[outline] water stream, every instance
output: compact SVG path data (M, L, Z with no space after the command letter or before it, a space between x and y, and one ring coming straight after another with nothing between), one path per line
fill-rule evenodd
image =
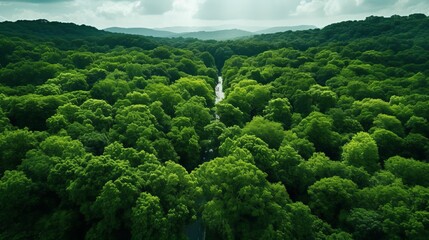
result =
M215 100L215 104L219 102L225 98L225 95L223 91L223 85L222 87L223 81L222 75L218 77L218 82L215 88L216 99Z
M187 236L189 240L204 240L205 238L206 231L201 219L201 217L197 217L199 218L194 222L186 226L185 230L186 236ZM217 84L215 88L215 96L216 96L215 100L215 104L219 103L221 101L225 98L225 95L223 91L223 85L222 87L223 82L223 78L219 75ZM219 119L219 117L216 113L216 118ZM212 148L209 151L213 152Z

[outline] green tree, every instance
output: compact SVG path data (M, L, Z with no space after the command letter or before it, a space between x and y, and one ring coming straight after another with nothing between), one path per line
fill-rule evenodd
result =
M204 139L201 143L202 147L204 150L206 159L212 159L217 156L219 156L219 154L218 150L220 146L221 142L220 137L224 132L226 128L225 124L218 120L215 120L210 123L204 127L204 133L202 138Z
M163 46L161 46L152 50L152 55L157 58L162 59L166 59L170 58L171 54L170 50L167 48Z
M213 68L211 67L216 67L215 64L215 60L213 56L208 52L202 52L199 56L202 60L206 66L206 67Z
M290 146L296 150L298 154L299 154L305 159L307 159L311 157L315 151L314 144L305 138L299 138L297 134L290 130L285 132L285 136L283 142L282 141L282 146L286 144Z
M353 237L359 239L383 239L384 236L383 231L382 221L382 217L377 211L364 209L365 208L355 208L350 211L350 213L347 217L347 221L350 225L353 230Z
M0 132L3 132L7 130L10 130L11 128L10 122L6 115L3 111L1 107L0 109Z
M238 107L245 115L254 117L252 116L260 115L267 104L271 97L270 86L266 85L262 85L254 80L243 80L236 84L227 95L224 101L231 104L235 107Z
M313 112L308 116L301 121L296 127L292 129L298 136L307 138L311 142L313 143L316 150L321 151L325 153L332 158L335 159L339 158L339 147L341 143L341 136L337 132L333 131L333 123L332 118L319 112Z
M36 148L39 142L45 137L44 134L37 132L32 132L27 129L21 129L19 130L7 131L0 133L0 173L2 173L6 170L11 170L15 169L19 165L20 165L26 154L30 150Z
M274 170L277 165L275 157L275 150L270 148L269 148L268 144L259 138L253 135L248 135L246 134L241 136L236 139L232 140L228 138L223 142L219 148L219 152L221 156L236 155L242 157L241 161L247 159L250 163L254 164L265 173L268 173L270 178L275 178ZM245 155L245 158L242 156Z
M219 118L221 122L230 127L235 125L239 126L243 126L244 122L246 121L248 117L246 117L242 111L237 107L233 106L232 104L226 103L221 102L221 103L216 104L215 109L216 107L216 113Z
M350 142L343 146L342 158L345 163L357 167L363 167L367 171L372 173L380 169L379 162L378 150L376 142L372 138L368 133L360 132L353 136Z
M338 98L335 92L331 91L329 87L317 85L312 85L314 86L311 86L308 92L311 94L313 100L313 104L314 104L318 107L321 112L325 112L336 105Z
M66 159L72 159L83 158L86 154L85 149L83 145L80 141L76 140L72 140L69 136L60 136L52 135L41 141L38 147L28 151L25 158L22 163L19 167L23 171L36 182L45 183L49 175L51 169L58 163Z
M203 220L207 227L209 237L219 237L225 239L282 239L290 235L294 225L291 221L291 216L286 205L290 203L289 198L284 188L277 184L269 184L265 178L266 175L252 164L232 157L225 158L218 158L202 165L192 173L197 179L199 185L202 189L205 200L203 204L202 216Z
M254 135L261 139L268 144L270 148L278 149L283 141L284 135L284 131L282 125L279 123L270 121L260 116L255 116L249 123L244 126L243 130L243 134Z
M263 112L264 112L264 117L268 120L274 121L277 122L282 123L283 127L285 128L289 128L291 123L292 113L292 108L290 103L288 99L286 98L277 98L269 101Z
M302 176L300 176L300 171L297 166L305 160L299 155L295 149L288 145L282 145L276 153L276 160L277 166L275 166L275 178L281 181L286 187L293 200L297 196L299 189L300 183Z
M205 102L204 98L197 96L192 96L188 101L181 103L176 106L176 117L188 117L191 121L191 123L194 127L199 136L202 136L203 134L204 127L209 124L213 117L210 113L209 109L205 107Z
M162 209L160 204L160 200L157 196L152 196L150 193L142 192L138 198L135 206L133 207L131 221L132 221L131 230L132 235L131 239L135 240L142 239L161 239L159 240L167 239L168 230L165 217Z
M180 158L179 162L189 170L195 168L200 162L200 153L201 147L199 144L200 139L193 126L190 119L186 117L179 117L172 119L172 129L167 135L173 145L176 152Z
M375 118L376 117L380 114L385 114L392 115L392 110L389 104L380 99L374 99L366 98L361 101L355 101L353 104L352 109L351 109L356 117L357 120L361 123L365 130L369 129Z
M149 84L144 90L144 92L148 94L153 103L155 101L160 101L166 114L170 115L168 116L173 116L175 111L174 107L176 105L184 100L181 95L174 90L169 86L163 84L157 83L153 83L155 84Z
M12 124L21 128L27 127L31 130L46 130L46 120L50 117L55 114L57 108L67 102L67 98L64 96L44 96L29 94L22 96L10 97L8 100L8 109L6 110L11 123Z
M400 137L404 137L404 130L401 121L399 121L396 117L387 115L385 114L379 114L374 120L373 124L374 128L385 129L390 131L394 133Z
M337 161L333 161L326 156L325 154L321 153L316 153L307 161L303 162L299 165L297 169L299 172L300 178L297 180L300 180L300 190L306 189L317 181L326 178L337 176L342 178L351 180L360 186L368 186L370 181L370 175L366 171L361 168L357 168L352 166L349 166L342 162Z
M402 157L396 156L388 159L385 163L385 168L396 176L402 179L404 183L412 186L415 185L419 185L427 187L429 186L429 164L411 159L407 159Z
M192 75L196 75L197 73L197 65L191 60L186 58L182 58L184 59L181 59L179 64L178 65L178 69L188 74Z
M145 187L150 194L159 198L164 218L166 219L167 226L166 233L168 239L184 239L184 232L183 230L185 226L196 220L197 208L197 201L202 198L202 193L201 188L198 187L196 179L193 175L189 174L185 168L178 164L168 161L163 166L161 165L155 168L151 166L140 167L141 174L147 178L150 178L150 181L146 182ZM157 228L162 228L162 225L158 225ZM157 220L163 222L163 218ZM148 172L149 169L153 169L152 171ZM162 231L161 233L159 237L162 237Z
M310 199L309 205L312 210L319 216L323 219L336 226L339 222L338 216L344 211L347 211L351 208L356 194L358 190L357 185L353 181L335 176L328 178L324 178L318 181L308 188L308 192Z
M394 133L388 130L382 129L375 129L375 130L372 134L371 132L371 137L376 141L379 151L380 160L381 166L384 166L384 160L385 160L390 157L397 155L400 153L403 147L403 139Z
M406 138L405 136L404 143L404 151L405 151L402 156L409 157L419 160L424 160L425 158L426 160L429 155L429 139L420 134L413 133L409 133Z
M126 147L137 147L139 139L154 140L159 136L160 132L156 128L157 122L156 117L152 115L148 106L144 105L137 104L122 108L117 110L115 118L115 123L112 127L110 134L113 139L123 142Z
M214 92L213 88L204 79L196 78L182 78L178 80L171 86L171 88L179 92L183 98L187 100L194 96L199 96L204 98L205 99L205 103L208 107L212 107L214 104L215 99Z
M57 77L50 79L45 83L50 84L55 84L61 86L61 89L66 92L81 90L87 90L88 88L88 84L86 81L86 76L83 74L76 72L67 72L63 73L60 73Z
M22 171L11 170L13 171L5 171L0 180L0 205L2 209L0 213L0 219L2 223L0 227L0 236L3 238L13 238L18 237L23 239L32 237L31 232L33 227L31 223L34 221L37 216L35 211L35 207L38 201L38 197L36 193L36 186Z
M90 91L93 98L100 99L107 101L109 104L113 104L119 99L125 98L126 95L131 91L129 86L127 82L123 80L122 80L105 79L94 84L94 85Z
M77 69L78 68L85 68L93 62L93 57L91 53L80 52L76 52L71 55L70 58Z

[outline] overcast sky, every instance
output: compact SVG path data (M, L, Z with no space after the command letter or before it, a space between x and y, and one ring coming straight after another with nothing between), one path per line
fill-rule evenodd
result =
M23 19L46 19L52 21L72 22L94 26L100 29L113 26L124 27L150 27L148 28L179 26L256 26L265 27L303 25L314 25L318 27L322 27L333 22L346 20L363 19L367 16L374 15L380 16L405 15L412 13L423 13L429 16L429 0L0 0L0 21L13 21Z

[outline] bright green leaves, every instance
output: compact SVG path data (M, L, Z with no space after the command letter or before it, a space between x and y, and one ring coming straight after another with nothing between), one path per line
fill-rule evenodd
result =
M192 124L190 119L186 117L180 117L172 119L172 129L167 135L171 141L175 150L180 158L180 163L188 169L192 169L196 167L199 163L200 157L200 148L199 141L200 139Z
M232 87L231 91L226 93L227 95L224 102L232 105L237 108L244 113L244 120L262 113L263 110L270 99L271 96L270 87L266 85L262 85L253 80L243 80L238 83Z
M308 188L308 192L310 199L309 205L312 210L319 216L323 219L333 223L337 223L337 219L341 211L350 209L353 203L356 192L357 193L358 189L356 184L350 180L341 178L336 176L334 177L324 178L315 183Z
M376 142L373 140L369 134L364 132L360 132L355 135L350 142L343 146L342 158L345 163L356 167L363 167L367 171L372 173L380 169L379 162L378 150Z
M65 72L67 73L62 73L57 76L57 77L50 79L45 83L48 84L54 84L60 87L62 91L67 92L75 91L80 90L87 90L89 86L88 86L85 75L81 73L77 72Z
M291 124L292 118L292 108L290 103L287 98L277 98L269 101L268 104L263 111L265 116L264 117L269 120L281 123L285 128L289 128Z
M313 112L308 116L301 121L296 127L292 129L299 137L304 137L314 144L317 151L321 151L325 153L329 156L335 159L339 157L339 146L341 143L341 136L337 132L333 131L333 122L332 118L319 112Z
M137 36L103 35L71 41L60 39L44 43L5 36L1 38L0 100L0 173L1 239L185 239L185 230L197 226L207 239L424 239L428 236L428 181L429 131L427 38L422 27L427 25L427 18L421 15L393 17L391 22L379 16L362 21L337 24L318 30L273 34L235 41L220 42L179 39L149 40ZM214 105L214 88L219 70L223 73L226 99ZM405 39L397 36L411 35L401 30L411 26L413 37Z
M26 152L36 147L38 143L42 138L43 134L36 132L32 132L25 129L20 130L2 132L0 135L0 172L2 173L6 170L11 170L16 168L16 166L20 165L22 160L25 156Z
M161 207L159 198L148 193L142 192L136 201L136 205L132 209L132 215L131 219L132 223L131 228L131 232L132 236L131 239L136 240L152 239L154 240L161 239L159 240L167 239L168 230L167 226L167 222L165 218Z
M213 88L204 79L198 78L182 78L178 80L173 84L172 85L172 89L176 90L184 99L189 99L194 96L199 96L204 98L205 100L205 104L207 104L207 106L212 107L214 103L214 99L215 99Z
M213 117L209 109L205 107L205 101L203 97L193 96L187 101L183 103L176 106L176 110L175 115L178 117L188 117L191 121L192 127L193 125L197 132L200 136L203 134L204 127L209 124Z
M36 186L22 171L11 170L13 171L5 171L0 181L0 206L2 210L0 213L0 220L2 223L0 227L0 238L15 238L18 231L21 238L32 238L29 230L24 230L26 226L27 221L33 221L38 218L32 211L38 201L38 196L36 190Z
M261 139L268 144L270 148L278 149L283 140L284 136L284 131L282 126L280 123L274 122L267 120L262 117L257 116L252 119L243 129L243 134L255 135Z
M216 233L226 239L244 238L249 239L258 239L272 231L276 232L274 239L280 239L280 236L285 236L289 235L290 216L282 206L289 203L288 196L284 188L278 185L268 183L265 179L266 175L252 164L232 157L216 159L201 166L193 173L198 180L199 185L202 187L206 202L203 208L203 220L206 224L210 233Z
M237 107L231 104L222 102L217 104L216 105L216 113L219 117L220 121L226 125L227 126L231 126L235 125L239 126L243 126L244 122L247 121L247 117L245 117L244 113Z
M385 163L385 168L396 176L402 179L404 183L412 186L415 185L419 185L427 187L429 186L429 164L424 162L417 161L412 159L408 159L397 156L388 159Z
M46 120L53 115L54 115L58 107L64 105L68 100L65 96L61 95L62 96L51 95L53 96L43 96L31 94L26 95L9 97L4 100L4 101L7 106L6 111L11 123L15 126L22 128L27 127L32 130L46 130Z

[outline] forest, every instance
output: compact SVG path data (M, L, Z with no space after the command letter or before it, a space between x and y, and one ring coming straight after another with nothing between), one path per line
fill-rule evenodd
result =
M40 20L0 22L0 239L134 239L334 239L427 239L429 231L429 17L423 14L413 14L408 16L368 17L364 20L340 22L318 29L267 34L227 41L201 40L189 38L158 38L105 32L89 26ZM215 104L215 87L221 75L226 98Z

